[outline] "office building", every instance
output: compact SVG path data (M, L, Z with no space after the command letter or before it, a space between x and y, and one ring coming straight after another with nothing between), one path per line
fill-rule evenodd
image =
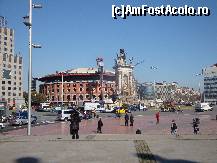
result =
M216 105L217 103L217 64L215 64L207 68L203 69L204 81L204 95L203 93L204 102L207 102L211 104Z

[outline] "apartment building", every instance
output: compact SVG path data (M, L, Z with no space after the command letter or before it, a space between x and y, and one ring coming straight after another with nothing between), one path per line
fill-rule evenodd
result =
M0 16L0 68L0 100L2 101L6 101L9 106L11 106L15 105L17 99L18 100L19 100L23 98L23 85L22 81L23 71L23 60L21 56L15 55L14 48L14 30L10 28L6 27L6 21L4 17Z
M209 103L212 104L216 105L217 103L217 64L215 64L207 68L203 69L204 81L204 101Z

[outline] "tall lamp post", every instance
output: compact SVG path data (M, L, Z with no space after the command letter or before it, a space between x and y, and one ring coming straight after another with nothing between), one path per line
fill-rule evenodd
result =
M24 17L22 18L24 18L24 22L23 22L29 29L29 65L28 82L28 122L27 135L30 136L31 134L31 90L32 74L32 47L35 48L41 48L41 45L32 44L32 8L42 8L42 5L38 4L32 4L32 0L29 0L29 15Z
M154 97L154 102L156 99L155 86L155 79L153 85ZM159 69L155 66L151 66L150 69L155 70Z
M202 98L201 87L201 83L199 82L198 84L200 96L200 102L202 102ZM196 76L202 76L204 74L200 73L198 74L194 75ZM205 100L205 96L203 100L204 102Z

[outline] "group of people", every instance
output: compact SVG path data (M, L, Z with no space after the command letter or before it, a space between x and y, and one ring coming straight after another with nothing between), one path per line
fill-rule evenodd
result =
M133 126L134 120L134 118L131 112L130 117L126 112L124 119L125 117L125 126L128 126L128 122L130 119L130 126Z
M70 134L72 135L72 139L79 139L79 133L78 135L79 128L79 124L81 121L80 117L79 116L79 111L78 113L75 109L74 113L73 111L70 117ZM99 118L98 123L97 129L97 133L102 133L102 129L103 123L101 118Z
M79 139L79 133L78 135L79 127L79 123L81 122L78 111L77 113L75 110L71 115L70 126L70 132L72 136L72 139ZM130 120L130 126L133 126L134 122L134 117L131 112L130 117L127 112L124 117L125 121L125 126L128 126ZM171 133L172 135L179 136L178 133L178 127L175 121L176 120L172 120L170 128L171 128ZM193 128L194 134L198 134L199 132L199 118L194 118L193 121ZM101 118L99 118L97 125L97 133L102 133L102 131L103 123ZM160 118L160 113L158 112L155 114L156 118L156 124L159 124Z

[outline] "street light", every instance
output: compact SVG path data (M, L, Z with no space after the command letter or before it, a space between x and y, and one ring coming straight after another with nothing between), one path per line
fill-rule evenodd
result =
M156 100L155 97L156 99L155 94L155 81L154 79L153 87L154 91L153 89L154 93L154 102ZM155 70L159 69L155 66L151 66L150 69Z
M200 80L198 84L200 96L200 102L202 102L202 96L201 89L201 85ZM202 76L204 74L200 73L198 74L194 75L196 76ZM203 96L203 101L205 101L205 96L203 92L204 98Z
M32 47L35 48L41 48L41 46L32 44L32 8L42 8L42 5L38 4L32 4L32 0L29 0L29 16L24 16L23 19L24 17L24 22L23 22L29 29L29 66L28 83L28 122L27 135L31 136L31 89L32 73Z

